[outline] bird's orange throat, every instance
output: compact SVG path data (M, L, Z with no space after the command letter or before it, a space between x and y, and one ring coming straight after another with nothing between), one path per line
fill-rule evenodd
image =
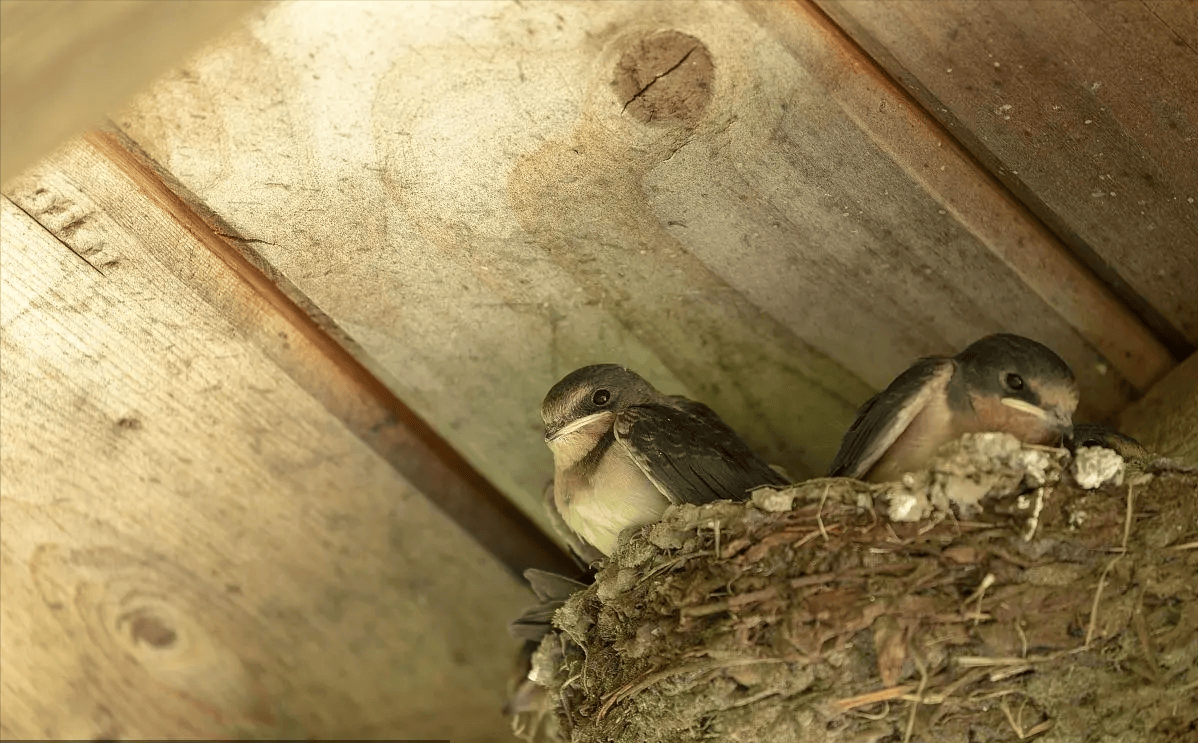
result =
M1058 426L1042 417L1003 404L998 397L988 395L984 396L971 396L977 423L977 432L1006 432L1027 443L1037 445L1056 445L1060 443L1063 433Z

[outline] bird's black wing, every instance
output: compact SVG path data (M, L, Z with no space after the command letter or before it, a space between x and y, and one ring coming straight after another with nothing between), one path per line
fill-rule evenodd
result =
M551 629L553 614L576 592L587 588L585 584L568 577L546 571L532 568L525 570L524 574L538 600L536 605L525 610L520 617L509 624L509 633L518 639L538 641Z
M701 504L715 500L747 501L750 490L765 485L780 486L788 484L787 480L758 457L739 436L705 405L680 398L669 398L670 404L650 404L633 406L619 413L615 423L616 438L651 482L673 503Z
M955 369L953 359L934 357L922 359L897 377L886 389L871 398L859 409L856 419L844 436L839 450L829 470L829 476L861 478L872 468L924 408L932 394L944 388Z
M543 602L556 602L563 603L575 593L586 588L587 584L566 576L534 568L525 569L523 574L538 599Z

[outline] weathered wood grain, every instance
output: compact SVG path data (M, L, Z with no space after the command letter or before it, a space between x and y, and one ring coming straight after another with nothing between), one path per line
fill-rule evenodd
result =
M1140 441L1152 451L1168 457L1176 458L1193 465L1198 465L1198 352L1173 370L1140 400L1127 408L1118 418L1119 428Z
M503 625L529 598L508 573L276 363L257 335L275 331L321 376L322 356L303 335L179 224L169 230L160 205L86 143L77 142L9 185L13 198L0 200L0 483L0 733L6 738L107 739L288 737L510 739L498 710L512 647ZM217 286L206 296L194 286Z
M1024 0L945 2L911 2L904 0L815 0L843 27L1106 281L1115 286L1182 358L1198 344L1198 135L1198 5L1188 0Z
M117 105L261 5L247 0L177 0L167 3L150 0L107 0L101 3L82 0L6 0L0 6L0 96L5 104L0 109L0 182L8 180L71 135L102 120L105 111Z
M519 577L528 567L570 574L577 567L541 530L352 355L355 344L315 307L297 305L278 286L287 280L262 263L252 265L228 243L228 228L215 217L215 232L125 145L109 133L92 132L85 136L85 146L64 150L64 172L103 183L98 199L109 198L128 212L128 200L113 199L112 194L127 193L137 207L144 198L154 205L156 220L142 246L208 301L240 325L271 358L349 428ZM13 182L12 197L36 210L37 200L21 180ZM233 276L249 287L255 295L225 291ZM246 302L260 304L261 311L247 317ZM70 234L58 234L69 244Z
M559 376L584 363L621 360L668 392L688 394L710 404L768 456L799 477L823 471L859 403L921 355L952 352L987 333L1005 329L1036 337L1057 349L1080 373L1087 416L1106 419L1172 366L1168 352L1055 239L1014 202L811 7L722 3L473 3L457 4L283 5L159 84L115 118L120 128L241 237L244 250L273 268L298 300L316 306L353 340L361 361L532 515L551 466L536 413L542 395ZM646 123L618 95L629 54L664 29L699 39L713 66L680 65L677 91L707 89L706 107Z

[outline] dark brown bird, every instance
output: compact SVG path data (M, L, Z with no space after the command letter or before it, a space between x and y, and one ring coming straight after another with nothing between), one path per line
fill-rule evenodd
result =
M844 439L828 474L881 482L900 479L904 473L921 469L942 445L970 432L1007 432L1028 443L1054 445L1069 437L1079 396L1073 371L1054 351L1035 341L1014 334L996 334L980 339L955 356L923 358L863 405Z

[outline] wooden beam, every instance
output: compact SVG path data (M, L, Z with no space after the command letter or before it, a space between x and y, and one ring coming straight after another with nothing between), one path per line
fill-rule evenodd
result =
M233 249L159 180L155 174L107 133L93 132L55 158L56 181L69 187L55 192L44 177L22 176L8 183L7 196L37 220L77 211L101 210L144 237L141 247L243 328L268 355L341 421L517 575L531 566L568 573L575 566L529 519L434 432L261 271ZM88 244L76 245L77 220L49 220L45 225L64 243L84 256L97 272L104 273L111 261L121 262ZM75 199L85 198L96 206L69 208Z
M1149 450L1164 456L1175 458L1198 466L1198 354L1197 352L1171 372L1141 399L1122 413L1119 418L1119 429L1141 441Z
M984 334L1005 330L1035 337L1055 348L1079 373L1086 417L1108 419L1172 366L1172 357L1138 318L813 6L724 2L572 3L475 2L361 5L285 4L272 7L251 34L237 35L154 86L113 120L177 181L182 198L213 210L247 258L268 267L288 296L316 306L351 338L355 356L502 490L534 514L551 465L536 411L544 394L559 377L584 363L626 362L662 389L708 402L766 456L800 478L823 472L860 403L922 355L953 353ZM665 74L693 49L663 91L690 92L652 117L628 101L625 74Z
M0 737L7 739L412 739L498 740L508 733L499 711L513 644L503 625L531 599L507 571L327 408L322 395L341 394L353 404L379 407L334 365L316 339L224 264L160 200L154 183L127 175L94 146L76 140L20 178L0 203L0 673Z
M1198 183L1198 11L1190 0L1131 0L1064 2L1045 0L910 2L903 0L815 0L832 18L986 166L1134 310L1181 359L1198 345Z

